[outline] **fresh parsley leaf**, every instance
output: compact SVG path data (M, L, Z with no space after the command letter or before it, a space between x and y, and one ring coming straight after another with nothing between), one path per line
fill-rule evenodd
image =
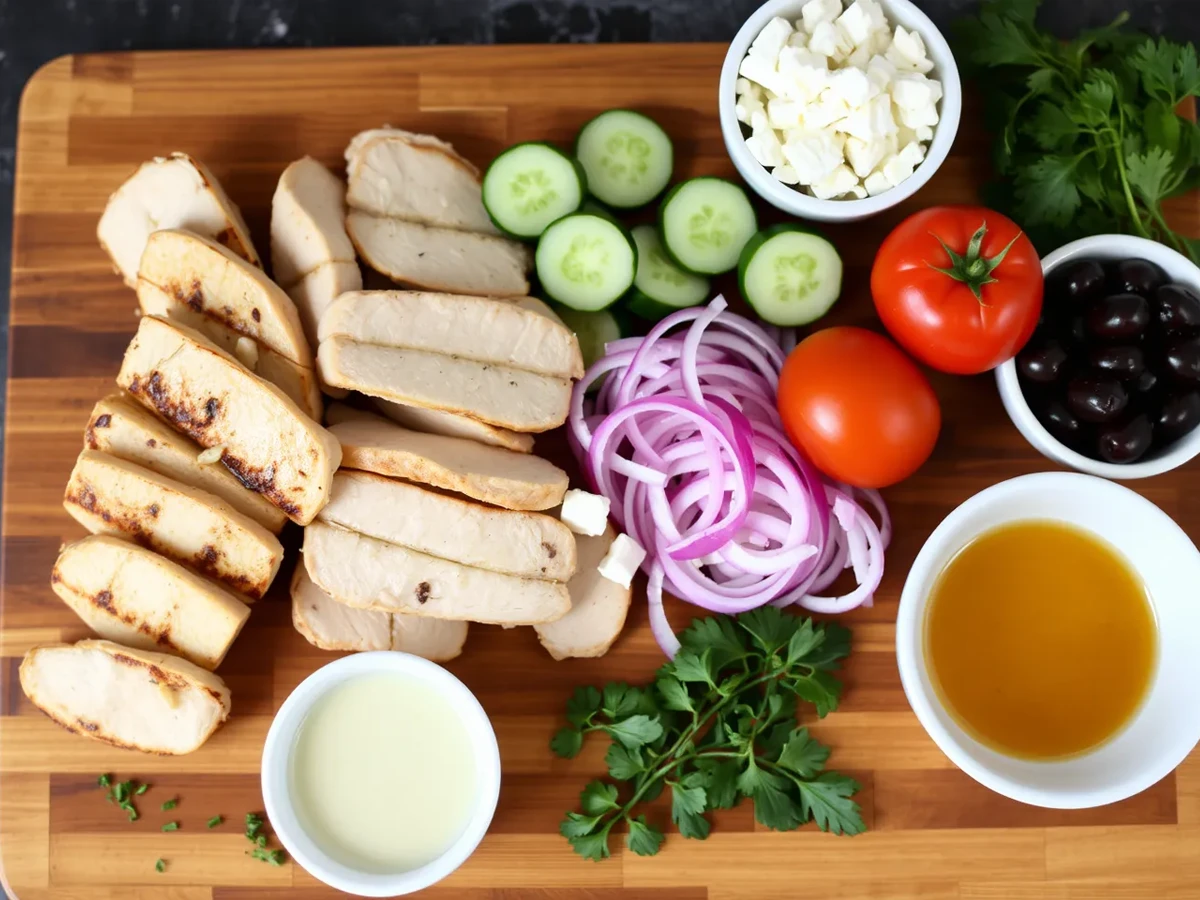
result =
M162 858L158 858L155 863L155 871L159 873L163 873L166 868L166 863Z
M678 651L671 665L675 676L682 682L705 683L711 687L715 686L715 671L713 667L710 648L706 648L698 654L694 651L685 649Z
M135 791L135 795L141 795L145 793L150 787L149 783L144 783L139 785Z
M656 686L666 708L672 710L693 712L695 708L687 689L678 679L671 675L665 674L659 676L656 682Z
M792 690L801 698L814 705L818 716L822 718L837 707L841 686L840 682L826 671L818 670L807 676L800 676L784 682L785 686Z
M788 793L784 783L780 778L772 781L761 781L753 794L756 820L766 827L778 831L792 831L805 821L807 817L803 815L799 806Z
M739 762L732 760L702 759L697 762L697 770L706 777L704 781L708 809L723 809L732 808L738 800L737 781L740 771Z
M698 786L686 786L678 782L674 782L670 785L672 792L672 819L684 837L702 839L708 836L711 826L707 819L702 815L706 808L707 800L705 790Z
M635 715L604 727L605 731L627 748L635 749L657 740L663 734L663 727L660 721L645 715Z
M608 831L604 830L597 833L568 837L569 842L577 854L585 858L597 861L610 856L610 851L608 841Z
M636 749L628 749L614 740L606 753L605 760L610 776L615 779L623 781L633 779L643 772L646 768L640 751Z
M206 825L210 829L220 826L223 822L223 816L217 815L207 821Z
M684 649L697 653L708 650L713 667L718 671L739 660L747 653L740 630L734 624L734 620L725 616L717 616L694 620L689 627L678 636Z
M825 670L835 668L837 663L849 655L851 635L849 630L843 626L833 623L828 623L817 627L824 636L820 643L804 657L794 662L814 668Z
M648 824L643 814L629 820L630 829L626 839L627 845L633 853L643 856L650 856L657 853L664 839L663 833L655 827Z
M582 748L583 742L583 735L581 731L572 727L563 727L553 736L550 742L550 748L557 756L570 759L576 756Z
M560 834L568 838L577 838L591 834L596 827L601 817L599 815L585 816L575 812L569 812L559 825Z
M606 685L603 690L601 711L604 715L612 719L624 718L635 713L639 707L642 693L640 689L636 689L623 682L617 682Z
M806 727L793 730L789 739L776 761L780 767L793 773L801 778L808 779L813 777L822 770L830 754L829 748L810 736Z
M601 693L595 688L590 686L578 687L567 704L567 718L571 725L580 728L590 723L593 716L600 711L602 700Z
M755 644L768 656L786 645L799 626L799 620L793 615L785 613L777 607L768 604L743 614L737 620L738 624L751 635Z
M583 811L590 816L600 816L611 810L619 808L617 800L619 790L614 786L597 780L589 783L581 793L580 803Z
M1053 226L1067 226L1080 208L1081 200L1073 179L1074 160L1048 156L1024 168L1017 176L1015 190L1017 206L1022 218L1033 224L1047 224Z
M1149 204L1156 204L1168 193L1174 159L1173 154L1159 146L1143 154L1129 154L1125 160L1127 175L1131 187Z
M111 784L111 775L106 773L100 775L97 780L98 786L108 788Z
M179 829L180 825L178 821L174 821L163 824L161 827L161 831L166 832L175 831Z
M824 772L811 781L797 783L799 790L801 807L805 819L813 818L821 830L842 834L858 834L866 829L862 820L859 805L849 798L859 789L859 784L849 777L830 772Z
M738 791L744 796L750 797L767 785L779 788L783 785L782 779L766 770L750 759L749 764L737 777L736 783Z
M789 638L785 658L785 665L792 666L809 656L825 639L825 632L815 629L811 619L805 619Z
M1067 146L1080 135L1081 126L1068 115L1061 103L1052 101L1044 101L1037 104L1032 115L1022 125L1022 129L1042 150L1054 150Z
M160 806L161 811L167 811L175 808L178 804L178 798L173 798L163 802Z

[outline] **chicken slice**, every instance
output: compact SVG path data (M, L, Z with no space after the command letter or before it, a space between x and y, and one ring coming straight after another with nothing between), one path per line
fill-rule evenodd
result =
M307 274L286 291L295 303L306 335L312 347L318 347L319 324L325 312L342 293L359 290L363 287L362 274L357 262L330 262L322 265Z
M577 572L567 585L571 600L571 610L559 620L534 626L540 642L556 660L574 657L602 657L621 633L631 604L632 588L619 585L599 574L598 567L616 537L615 531L610 524L602 536L577 535L578 558Z
M308 574L316 584L342 603L361 609L411 614L426 617L510 625L533 624L557 619L569 611L570 603L565 585L557 582L520 578L445 560L317 521L305 528L303 555Z
M249 616L249 607L235 596L156 553L115 537L93 535L63 547L52 571L51 584L54 591L93 630L103 638L140 649L172 652L209 671L218 667Z
M488 424L520 432L543 432L564 424L568 413L572 384L566 379L424 351L377 346L338 336L322 341L318 353L318 370L325 383L408 405L436 409L476 418Z
M56 722L74 733L122 748L163 755L187 754L199 748L228 717L231 707L230 690L218 676L178 657L124 646L104 640L84 640L74 644L51 644L32 647L26 654L18 672L22 689L31 702Z
M531 453L534 446L534 439L532 435L495 427L473 418L443 411L410 406L379 398L371 398L373 406L388 419L406 428L431 434L462 438L522 453Z
M346 467L410 480L461 493L476 500L513 510L541 510L551 508L561 503L568 485L568 474L550 462L534 455L515 452L460 438L422 433L406 429L369 414L361 413L344 419L330 429L343 448L343 462Z
M347 203L352 207L372 213L441 227L488 234L498 234L483 205L479 170L453 150L452 146L432 136L415 134L397 129L383 128L364 131L352 139L345 153L348 177Z
M255 376L245 366L194 331L156 316L144 316L123 360L117 383L139 401L206 448L221 447L221 460L245 486L257 492L300 524L308 524L327 500L332 475L340 463L341 451L336 439L275 386Z
M321 512L317 519L372 537L455 562L516 576L566 582L576 571L575 536L559 519L544 514L496 509L371 473L343 470L335 474L330 502Z
M165 158L156 158L145 163L111 196L99 222L97 234L101 246L111 257L118 272L130 287L135 287L140 260L149 235L161 229L183 228L212 239L255 266L261 266L260 258L253 245L241 214L213 175L202 163L183 153L174 153Z
M196 460L202 449L188 438L176 432L125 394L115 393L98 402L93 409L85 433L84 446L136 464L186 485L217 496L244 514L278 535L288 518L260 495L249 490L221 465L205 465Z
M358 609L340 603L312 582L304 565L297 565L291 585L293 627L309 642L321 649L343 651L392 650L407 652L438 662L448 661L460 655L468 632L468 622L438 619Z
M282 287L289 288L320 267L332 263L356 263L355 251L345 231L346 187L342 181L317 160L307 156L290 164L282 173L272 200L270 235L272 266L275 279Z
M68 513L92 533L125 536L214 579L246 596L259 599L266 593L282 562L283 548L275 535L214 495L193 488L142 467L98 451L86 449L80 453L67 485L63 502Z
M530 287L526 275L532 264L532 255L525 245L501 237L429 226L393 218L383 218L352 209L346 220L347 231L359 254L368 266L404 285L428 290L501 297L527 295Z
M337 335L375 345L430 351L567 379L583 376L583 362L576 334L542 314L501 299L430 292L404 291L361 291L342 294L324 315L319 334L321 342Z

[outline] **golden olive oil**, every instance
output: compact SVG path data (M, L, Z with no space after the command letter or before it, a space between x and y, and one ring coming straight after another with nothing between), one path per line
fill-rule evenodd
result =
M1144 584L1120 554L1097 536L1057 521L1031 520L1012 523L984 532L956 554L938 577L931 594L925 620L925 652L933 683L945 706L964 729L995 750L1016 757L1041 760L1065 758L1093 749L1119 732L1135 715L1151 684L1157 657L1157 626Z

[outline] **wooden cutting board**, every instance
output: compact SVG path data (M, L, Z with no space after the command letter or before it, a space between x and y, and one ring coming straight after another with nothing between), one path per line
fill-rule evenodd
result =
M732 173L716 122L716 83L725 47L713 44L322 50L97 55L59 58L36 73L22 99L18 148L3 519L3 605L0 611L0 851L8 884L19 900L170 897L174 900L297 900L335 895L293 864L277 869L245 856L242 815L261 808L258 761L272 713L303 678L334 655L314 649L292 630L284 588L295 552L219 671L233 690L233 718L200 752L181 758L143 756L90 742L54 726L22 697L16 674L21 655L34 643L83 638L88 632L50 590L47 577L60 543L82 535L59 503L91 405L113 387L119 359L135 327L135 297L114 275L93 234L106 197L141 161L176 149L206 161L246 213L259 248L266 251L269 200L282 167L305 153L340 168L343 147L354 132L383 123L441 135L479 164L516 140L570 141L581 122L604 108L630 105L656 116L676 140L678 177ZM886 493L897 527L877 605L844 617L855 633L842 707L813 730L833 747L831 766L858 777L868 834L848 840L812 830L777 835L755 826L750 805L718 815L706 843L670 836L660 856L642 859L621 851L600 865L576 858L556 828L587 780L604 772L598 745L567 763L546 748L573 686L618 678L644 682L661 662L638 594L624 637L604 660L554 663L529 630L473 626L464 656L449 666L478 694L498 733L505 777L492 831L468 863L427 897L640 900L743 898L990 900L1177 900L1200 897L1200 755L1140 796L1107 808L1073 812L1030 808L992 794L956 770L927 737L906 704L894 658L894 615L904 575L924 539L943 516L972 494L1007 477L1052 467L1025 444L1003 412L991 377L934 377L945 419L938 450L920 474ZM902 216L928 204L971 201L988 168L986 138L965 126L948 161L915 200L867 223L829 230L848 264L844 296L830 321L871 323L868 270L879 241ZM1200 539L1200 464L1134 486ZM103 800L95 779L102 771L152 782L136 824ZM1176 209L1183 229L1200 234L1200 210L1193 204ZM170 813L159 813L159 803L176 795L181 803ZM212 832L203 823L218 813L230 821ZM182 830L164 835L159 826L173 817Z

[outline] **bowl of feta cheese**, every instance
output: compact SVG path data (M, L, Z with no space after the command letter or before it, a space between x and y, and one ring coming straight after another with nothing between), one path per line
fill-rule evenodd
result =
M956 136L961 113L961 81L949 44L927 16L910 0L769 0L744 23L729 47L720 76L719 116L727 152L741 176L762 198L783 211L806 219L831 222L860 220L900 203L921 188L944 161Z

